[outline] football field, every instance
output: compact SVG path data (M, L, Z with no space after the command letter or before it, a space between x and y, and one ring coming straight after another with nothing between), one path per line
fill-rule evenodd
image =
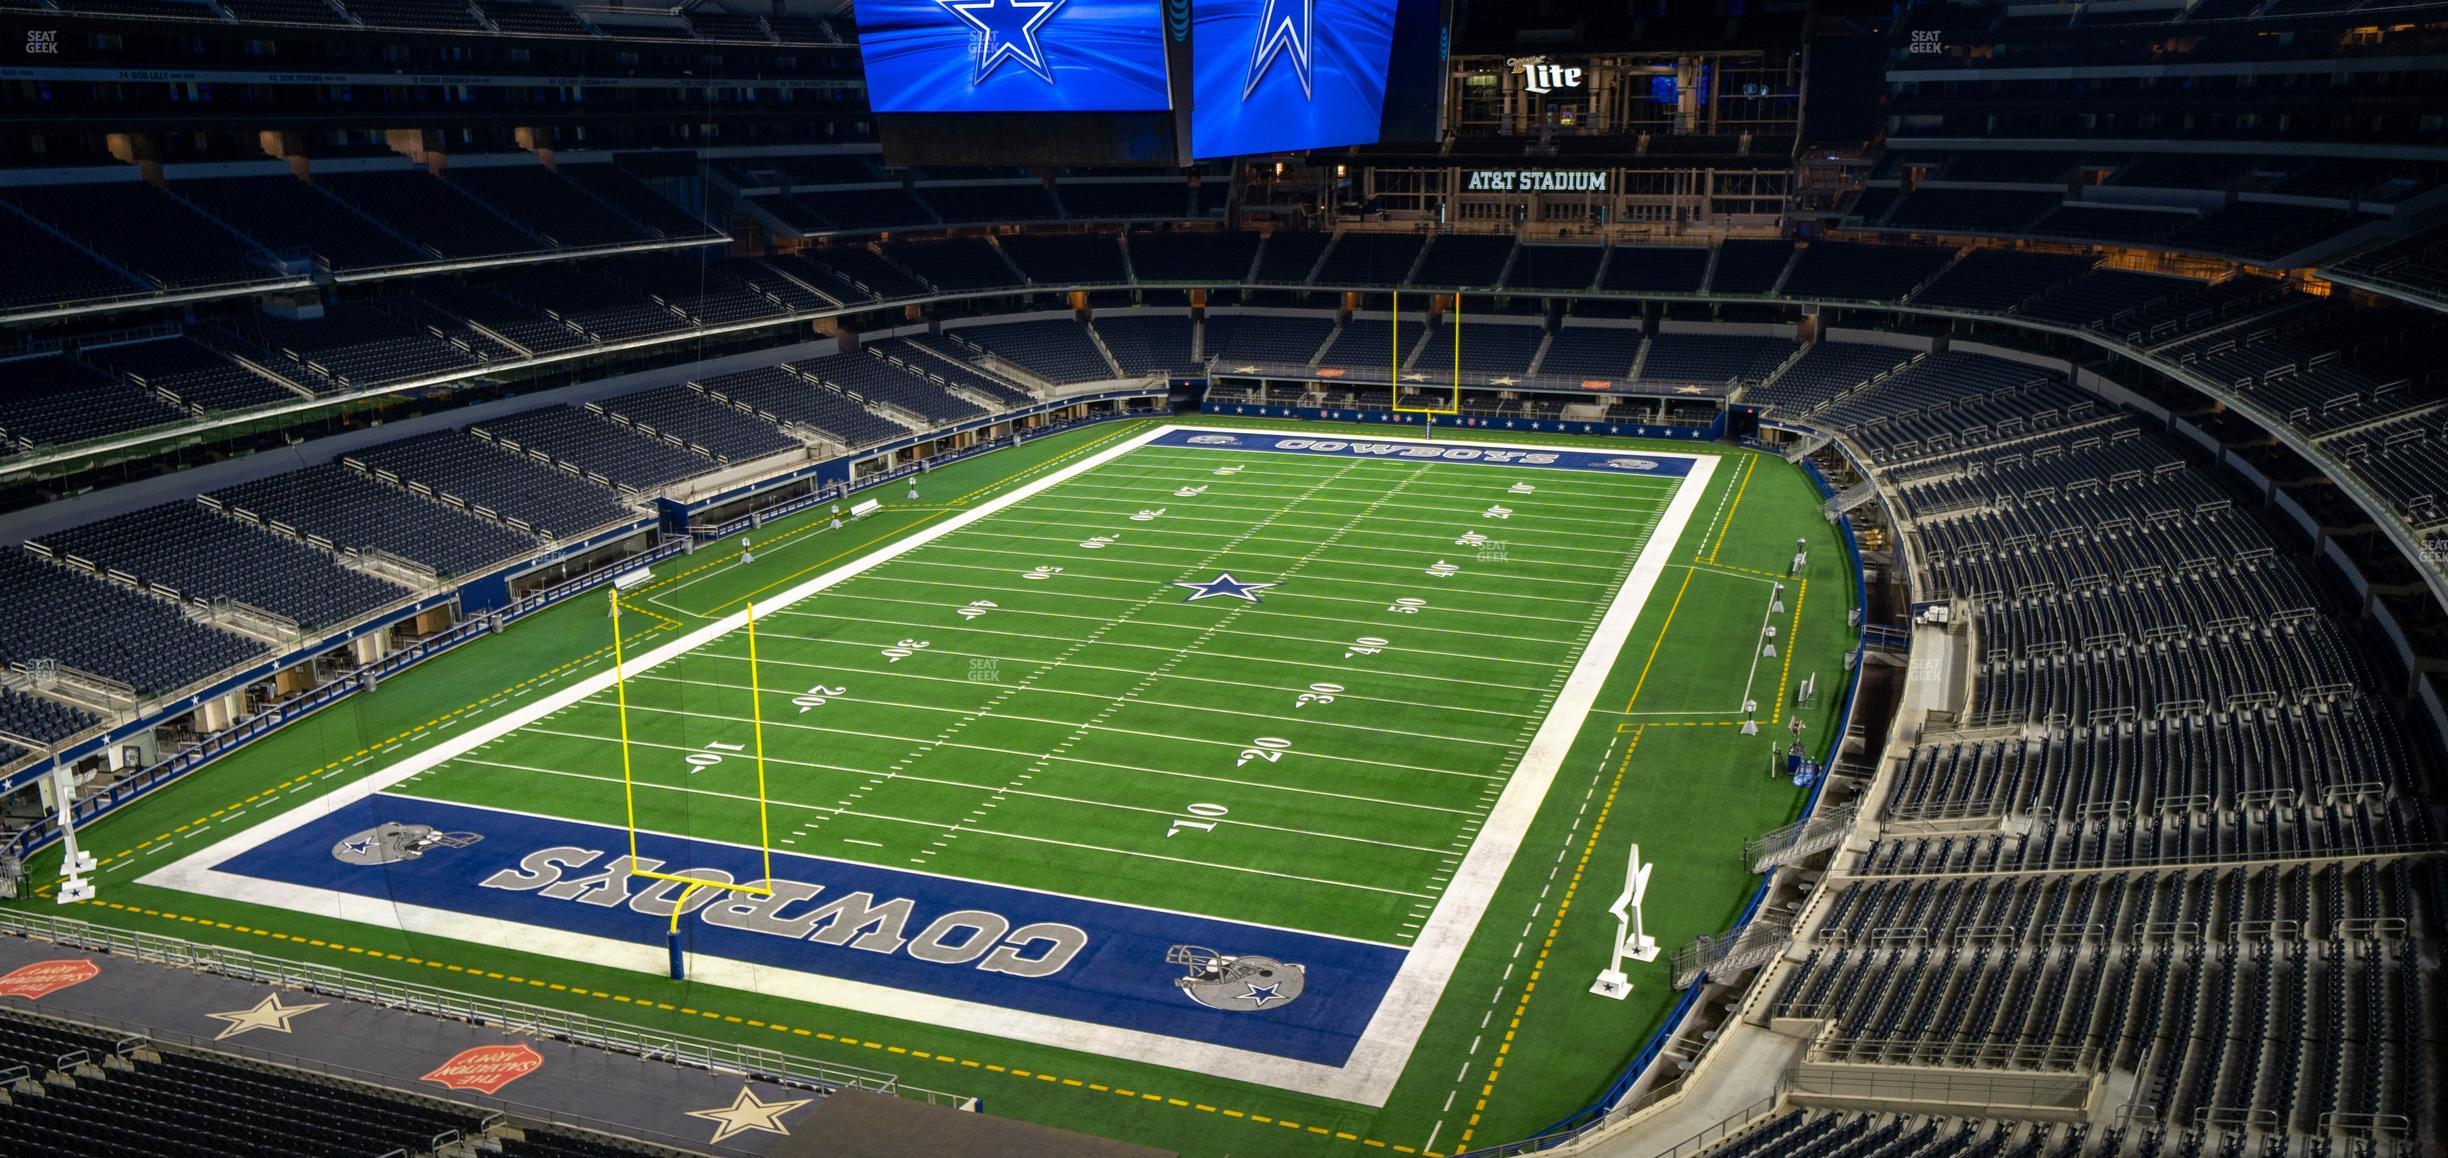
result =
M519 709L232 834L151 873L145 883L658 973L674 926L699 980L1382 1104L1402 1068L1717 465L1713 457L1448 441L1315 439L1196 427L1155 428L838 568L713 608L711 621ZM689 585L760 564L751 555L634 600L622 617L700 616ZM754 892L695 889L632 870L756 887Z

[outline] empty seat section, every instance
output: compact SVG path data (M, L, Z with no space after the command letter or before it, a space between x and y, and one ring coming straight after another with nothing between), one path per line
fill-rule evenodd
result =
M684 384L620 396L587 405L617 423L625 424L649 436L671 440L676 439L723 462L740 462L803 448L803 444L785 435L776 425L713 400Z
M140 695L157 695L180 689L223 670L268 655L269 644L189 619L177 602L141 592L83 569L47 561L25 551L0 549L0 587L27 606L44 607L45 614L0 616L0 662L22 666L46 659L129 685Z
M59 555L79 558L203 606L225 597L287 618L301 627L334 628L410 595L408 588L345 567L329 552L189 500L178 500L43 534L38 541Z
M372 446L344 457L344 464L521 530L557 539L567 538L611 524L632 521L640 516L612 491L494 445L465 432L453 429Z
M912 427L872 411L851 397L818 381L781 367L768 367L705 378L693 384L710 400L765 417L774 422L803 428L818 436L854 448L895 440L913 434Z
M540 540L340 465L327 463L262 479L212 493L229 510L293 529L298 534L317 537L342 550L379 550L425 566L442 575L467 575L541 550Z

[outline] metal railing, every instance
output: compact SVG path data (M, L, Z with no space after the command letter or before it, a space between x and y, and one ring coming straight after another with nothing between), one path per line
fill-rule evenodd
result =
M1781 1086L1787 1098L1806 1104L1865 1108L1876 1106L1923 1113L1968 1112L1993 1115L2018 1110L2076 1113L2087 1107L2100 1080L2097 1074L1978 1070L1953 1070L1802 1060L1789 1069Z
M266 705L260 711L197 743L172 752L155 764L132 773L76 800L71 807L77 824L88 824L179 778L319 710L370 688L364 675L379 680L465 643L489 630L487 619L472 619L398 650L380 661ZM56 813L46 813L0 840L0 853L23 858L50 845L60 837Z
M465 1021L513 1033L535 1035L705 1069L736 1073L776 1083L824 1090L862 1089L963 1109L974 1108L976 1099L903 1084L896 1074L814 1061L779 1051L658 1030L545 1006L461 992L164 935L115 928L73 918L0 910L0 932L247 980L352 999L386 1007Z
M1701 937L1673 953L1672 972L1676 989L1691 987L1705 976L1722 980L1769 960L1782 953L1793 937L1792 927L1778 919L1755 915L1745 923L1723 934Z
M1676 400L1699 404L1719 404L1732 394L1734 382L1687 379L1591 379L1566 375L1495 372L1464 370L1458 377L1463 388L1562 393L1602 400L1622 396ZM1351 366L1338 364L1321 366L1281 361L1236 362L1213 355L1204 370L1211 380L1228 377L1315 383L1327 389L1404 387L1426 393L1451 390L1458 380L1450 369L1439 373L1396 373L1390 365ZM1681 394L1676 387L1700 387L1699 393Z
M485 1111L476 1130L483 1135L512 1117L528 1123L575 1129L689 1153L713 1150L733 1153L733 1149L642 1127L462 1089L449 1096L403 1086L399 1076L262 1048L242 1042L225 1041L144 1025L121 1018L91 1012L63 1013L15 1008L10 1015L80 1029L102 1028L123 1034L113 1053L129 1060L139 1048L168 1046L215 1059L233 1057L265 1067L300 1071L333 1080L375 1088L385 1096L458 1113L469 1111L471 1102ZM5 1088L13 1076L33 1076L25 1066L0 1069L0 1088ZM438 1151L449 1142L438 1134L429 1151ZM83 1056L83 1052L63 1056L54 1068L67 1069L68 1056ZM456 1130L447 1132L453 1141L462 1135Z
M1876 864L1864 864L1852 874L1865 880L1947 877L2012 876L2072 872L2109 872L2145 868L2182 869L2275 864L2311 865L2324 862L2371 860L2432 855L2448 849L2448 840L2415 840L2321 847L2230 849L2162 856L2148 853L2130 855L2103 849L1987 867L1901 866L1891 868Z
M1764 873L1833 847L1842 842L1857 816L1857 804L1849 803L1823 810L1746 842L1741 860L1752 873Z
M2097 1048L2083 1045L1966 1040L1931 1040L1896 1038L1858 1038L1829 1036L1813 1044L1806 1058L1815 1062L1928 1066L1987 1071L2029 1071L2088 1074L2100 1070Z

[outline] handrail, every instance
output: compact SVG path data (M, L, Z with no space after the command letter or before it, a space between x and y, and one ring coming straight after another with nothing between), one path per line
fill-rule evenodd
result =
M371 396L407 391L480 374L748 330L791 325L808 320L853 313L888 304L921 305L1010 293L1009 286L883 299L654 336L535 357L512 364L498 364L255 410L219 415L205 422L151 430L140 437L116 437L73 448L62 448L21 456L0 470L0 477L61 459L106 452L178 434ZM2310 436L2277 417L2264 406L2206 378L2182 362L2162 359L2155 348L2095 326L2070 326L2017 314L1832 297L1801 298L1769 294L1641 293L1634 300L1751 301L1869 307L1910 315L2005 323L2018 329L2073 338L2137 361L2243 413L2311 463L2329 465L2337 461ZM2448 553L2426 550L2413 527L2351 470L2330 471L2338 486L2366 511L2423 575L2435 598L2448 605ZM1572 299L1627 296L1586 288L1578 290L1540 290L1540 296ZM1313 288L1376 292L1385 286L1338 286L1321 283ZM1082 284L1049 284L1030 288L1048 291L1088 288Z
M367 671L379 680L471 639L609 582L617 572L667 559L688 549L686 541L673 539L645 552L534 593L483 616L473 616L433 637L402 649L374 665L285 698L226 730L107 786L107 796L97 793L78 800L71 808L79 824L94 820L260 737L367 688L357 677ZM0 855L27 856L58 840L57 816L47 813L0 838ZM1119 413L1092 416L1003 437L933 461L947 462L1058 431L1129 416ZM92 729L55 747L63 754L92 745L114 732L163 714L138 711L130 719ZM182 697L257 669L276 668L291 655L252 659L182 690ZM1025 414L1080 401L1116 400L1137 395L1123 390L1039 404ZM0 774L0 789L48 758L39 748L10 772ZM918 472L915 463L862 480L852 491ZM375 614L375 619L434 600L436 595L414 596ZM745 519L733 521L711 538L737 533L750 525ZM368 622L327 635L323 639L371 629ZM90 752L76 752L71 758L81 759Z
M523 1033L547 1035L596 1048L744 1074L782 1084L823 1090L860 1089L965 1109L975 1099L906 1084L892 1073L820 1062L773 1050L658 1030L541 1005L477 995L165 935L125 930L72 918L0 909L0 931L33 939L346 998Z
M84 1029L140 1030L121 1040L118 1056L128 1057L136 1047L167 1045L209 1056L237 1058L253 1065L291 1069L379 1089L388 1096L463 1112L475 1101L483 1108L481 1132L488 1132L509 1117L550 1125L581 1129L694 1153L706 1149L707 1143L633 1125L623 1124L463 1088L449 1096L399 1084L399 1076L277 1051L241 1041L218 1041L205 1036L144 1026L123 1018L92 1012L61 1013L49 1010L10 1008L5 1016L29 1021L48 1022ZM5 1090L13 1076L32 1077L32 1071L23 1065L0 1069L0 1090Z

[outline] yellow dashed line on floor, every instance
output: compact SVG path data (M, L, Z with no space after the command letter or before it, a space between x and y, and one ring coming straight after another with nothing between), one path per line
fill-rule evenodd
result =
M344 770L350 762L386 745L413 738L482 706L485 702L545 680L609 654L613 649L608 645L534 676L490 693L394 735L288 779L96 861L98 866L110 864L230 813L238 811L291 788ZM630 641L638 640L660 627L631 635ZM55 886L45 885L37 895L50 895ZM681 626L674 621L664 620L671 628Z
M847 1047L882 1051L974 1069L982 1069L1024 1080L1030 1079L1127 1099L1312 1133L1407 1155L1443 1158L1443 1154L1242 1110L1037 1071L1022 1070L966 1058L738 1017L708 1010L700 1010L563 983L523 977L241 925L201 920L196 917L116 902L99 900L91 902L112 910L155 919L194 924L209 924L234 931L331 951L373 957L439 971L476 976L537 989L738 1024L770 1032L813 1038ZM493 693L367 747L254 794L171 831L157 835L102 862L120 859L204 822L244 808L300 784L345 768L347 763L384 745L415 737L478 706L607 655L612 649L608 646ZM955 504L1009 484L1012 480L1084 455L1134 432L1140 426L1134 422L1129 428L954 500ZM675 621L648 612L663 625L637 636L682 626ZM662 581L667 584L694 572L684 572ZM1602 808L1599 822L1602 827L1605 813Z
M1157 1093L1120 1088L1046 1072L1005 1066L824 1032L742 1018L717 1011L674 1006L644 998L518 976L239 925L226 925L176 913L98 899L90 903L138 916L189 923L208 924L334 951L361 955L547 990L759 1028L769 1032L811 1037L848 1047L876 1050L990 1071L1017 1079L1056 1084L1149 1103L1327 1135L1401 1153L1439 1155L1345 1133Z
M1733 523L1747 489L1747 484L1761 457L1755 454L1749 458L1731 506L1727 511L1716 540L1706 561L1714 565L1718 553Z
M1468 1146L1483 1116L1487 1102L1501 1078L1514 1034L1521 1024L1587 868L1603 832L1624 777L1641 740L1642 731L1636 729L1602 801L1582 851L1555 910L1554 917L1528 973L1504 1039L1493 1060L1480 1094L1460 1136L1460 1144Z
M1787 689L1794 653L1799 650L1799 627L1807 594L1807 579L1802 579L1799 583L1792 614L1788 627L1789 642L1784 655L1778 690L1770 724L1779 723L1786 701L1785 694Z

